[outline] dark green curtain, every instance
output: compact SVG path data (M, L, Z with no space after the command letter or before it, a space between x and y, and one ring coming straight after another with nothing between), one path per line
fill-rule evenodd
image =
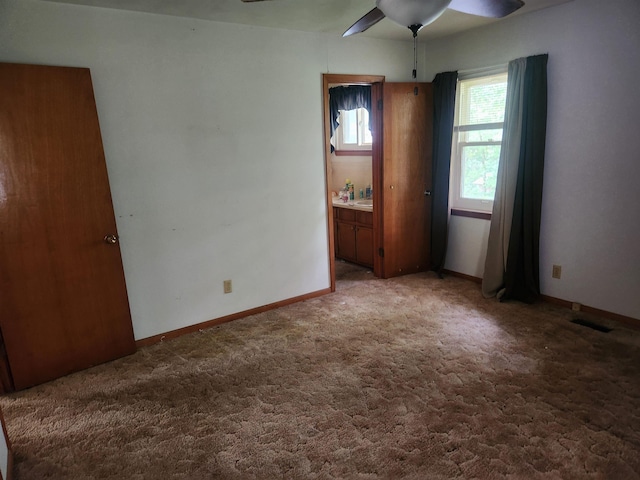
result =
M365 108L369 113L369 130L371 130L371 123L372 119L371 110L371 85L352 85L348 86L341 86L329 88L330 127L331 139L334 135L335 130L339 125L338 119L340 110L353 110L359 108ZM334 146L331 144L331 152L334 152Z
M434 103L433 122L432 191L431 236L431 269L439 273L444 267L448 235L449 209L449 186L452 139L454 122L456 90L458 75L456 71L437 74L433 81L433 99Z
M539 244L543 182L544 159L546 134L547 100L547 70L548 54L527 57L524 84L522 127L522 134L513 213L505 274L505 290L501 300L514 299L530 303L536 300L540 294L539 281Z

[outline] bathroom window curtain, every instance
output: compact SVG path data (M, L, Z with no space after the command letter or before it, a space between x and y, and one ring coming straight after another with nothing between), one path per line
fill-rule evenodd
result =
M507 96L504 125L504 132L498 170L498 180L494 201L482 287L483 294L487 297L497 296L501 300L514 299L532 303L539 295L539 235L540 231L547 108L547 54L515 60L509 63Z
M371 130L372 113L371 108L371 85L351 85L349 86L341 86L329 88L330 127L331 139L333 139L335 130L339 127L338 118L341 110L353 110L359 108L365 108L369 113L369 130ZM331 143L331 152L334 152L334 145Z
M449 212L449 188L452 140L454 121L456 92L458 72L444 72L436 75L433 81L433 99L434 103L433 124L432 195L431 244L431 268L440 274L444 267L448 236Z

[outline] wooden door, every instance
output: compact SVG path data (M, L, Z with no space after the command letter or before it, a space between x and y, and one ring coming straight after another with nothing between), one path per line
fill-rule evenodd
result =
M0 64L0 325L15 389L21 389L135 352L135 345L105 161L89 69L5 64Z
M381 196L381 224L383 277L387 278L425 270L429 268L431 207L432 113L433 108L432 85L427 83L383 83L383 130Z

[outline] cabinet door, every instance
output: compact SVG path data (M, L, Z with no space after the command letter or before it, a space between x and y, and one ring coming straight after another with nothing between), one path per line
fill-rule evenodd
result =
M356 236L355 225L338 221L336 223L337 237L336 256L345 260L352 261L356 261Z
M0 64L0 259L0 325L15 389L23 389L134 352L135 344L102 143L89 69L7 64Z
M356 229L356 252L357 256L356 261L358 263L372 267L374 258L373 251L373 228L358 226Z

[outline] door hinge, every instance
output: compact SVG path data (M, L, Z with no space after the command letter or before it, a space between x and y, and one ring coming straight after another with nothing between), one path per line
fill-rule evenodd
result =
M381 111L382 109L383 111L383 100L381 99L380 98L377 102L377 109Z
M378 253L380 257L384 257L384 250L383 248L379 248L378 251Z

